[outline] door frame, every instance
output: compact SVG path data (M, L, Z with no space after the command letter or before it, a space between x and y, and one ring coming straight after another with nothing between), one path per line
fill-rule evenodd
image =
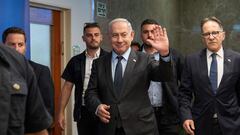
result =
M41 4L32 2L30 2L30 7L43 8L52 10L52 23L53 23L50 28L51 32L51 73L54 83L54 102L55 112L53 120L54 120L53 126L53 130L52 135L54 135L71 134L73 129L72 128L72 124L71 122L73 121L71 115L72 117L72 102L71 104L67 106L66 110L67 112L66 121L72 121L67 123L67 128L63 133L57 123L57 114L59 107L59 100L61 92L61 88L63 83L63 81L61 78L61 74L66 64L71 57L71 48L72 47L66 46L71 44L71 35L68 33L71 33L71 20L70 18L71 14L70 9L60 8Z

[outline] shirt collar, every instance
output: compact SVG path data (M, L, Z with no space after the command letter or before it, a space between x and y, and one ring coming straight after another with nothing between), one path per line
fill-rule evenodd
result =
M223 54L224 54L222 46L216 53L219 57L223 58ZM214 53L208 49L207 50L207 58L212 57L210 56Z
M131 47L129 47L127 51L122 55L120 56L124 56L122 57L126 60L128 60L131 50ZM117 55L118 56L113 50L112 52L112 60L116 59Z
M95 54L95 56L93 57L94 58L98 58L100 55L100 49L101 51L100 47ZM87 54L87 50L85 50L85 56L88 57L92 58L88 53Z

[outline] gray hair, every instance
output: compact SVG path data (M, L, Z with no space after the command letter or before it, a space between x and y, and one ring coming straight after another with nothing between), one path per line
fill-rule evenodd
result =
M110 32L111 28L111 27L113 23L118 22L123 22L127 23L127 25L130 31L132 32L133 30L131 24L127 19L123 18L118 18L114 19L110 22L108 28Z
M219 26L222 31L223 29L223 27L222 23L217 17L213 16L212 17L208 17L203 19L202 21L201 19L201 23L200 28L201 26L201 32L203 27L203 26L206 22L211 21L212 21L216 22Z

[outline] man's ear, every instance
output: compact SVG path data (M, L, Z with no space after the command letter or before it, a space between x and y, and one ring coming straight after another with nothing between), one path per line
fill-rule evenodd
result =
M131 35L132 39L134 39L135 33L132 29Z
M100 36L101 40L100 41L104 40L103 39L103 35L101 34L100 33L101 38Z
M222 34L223 34L222 37L223 35L223 40L225 40L225 30Z
M85 38L86 37L82 36L82 39L85 43Z

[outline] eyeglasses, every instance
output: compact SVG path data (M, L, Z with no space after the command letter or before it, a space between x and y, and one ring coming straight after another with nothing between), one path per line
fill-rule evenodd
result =
M214 38L217 37L219 34L220 33L224 31L214 31L210 32L202 33L202 36L205 38L209 38L211 34Z

